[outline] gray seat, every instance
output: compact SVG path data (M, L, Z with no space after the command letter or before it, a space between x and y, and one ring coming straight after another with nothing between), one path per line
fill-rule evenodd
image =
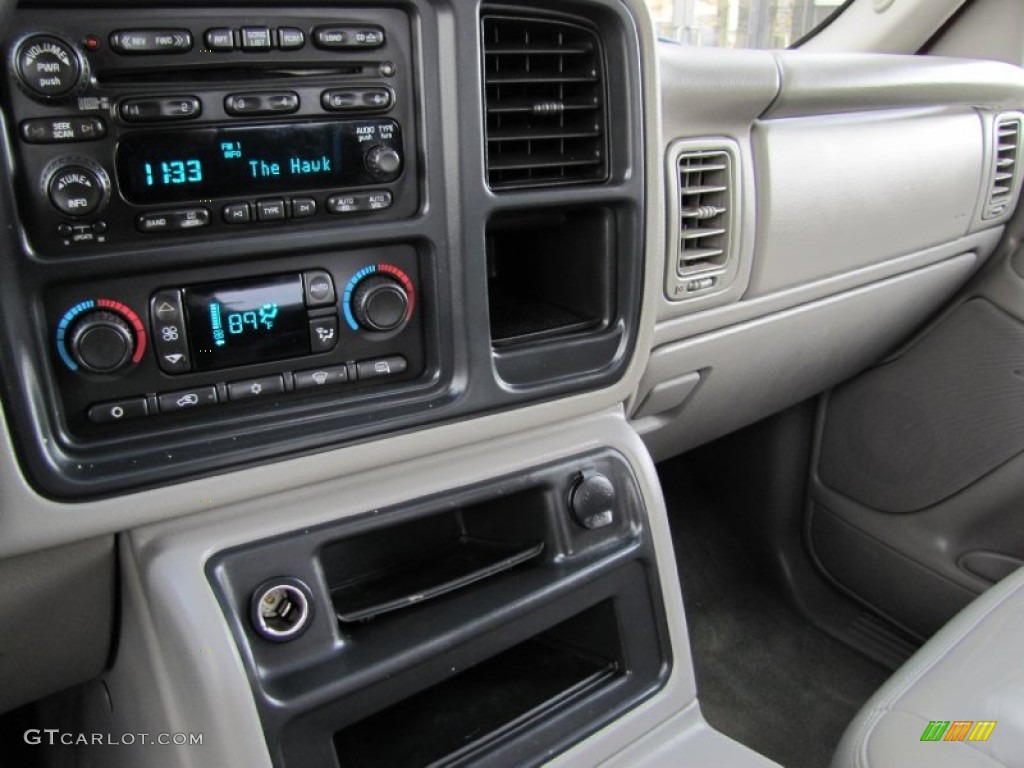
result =
M844 734L832 762L833 768L909 768L923 765L932 768L996 768L1000 766L1024 766L1024 569L1020 569L986 592L956 616L895 673L865 705ZM996 722L987 740L980 740L989 728L983 724ZM926 733L937 740L922 740Z

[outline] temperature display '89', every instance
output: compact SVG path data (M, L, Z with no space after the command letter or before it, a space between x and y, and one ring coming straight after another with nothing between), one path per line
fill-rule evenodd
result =
M307 312L305 308L301 275L296 274L269 278L192 286L184 290L184 301L188 318L189 338L195 370L210 370L276 360L309 354L311 350Z

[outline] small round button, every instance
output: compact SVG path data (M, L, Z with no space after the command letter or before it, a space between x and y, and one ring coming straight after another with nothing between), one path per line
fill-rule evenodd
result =
M375 175L383 178L396 176L400 171L402 164L402 159L400 153L392 147L378 146L370 149L365 156L365 164L368 171Z
M364 328L375 331L384 332L396 329L405 321L409 303L408 296L403 286L391 278L383 276L372 276L361 281L353 294L352 305L356 320Z
M24 40L18 48L16 53L17 73L21 82L31 94L42 99L52 99L65 96L74 91L81 80L82 68L78 55L72 45L58 38L46 35L35 35Z
M106 311L94 311L86 314L75 325L72 331L70 341L70 350L73 357L84 369L96 373L112 373L127 364L135 350L135 339L131 328L126 321L117 314Z
M99 173L82 165L72 165L59 168L51 176L47 185L47 191L52 205L63 214L70 216L85 216L98 210L104 202L106 195L106 184Z
M595 471L586 471L578 477L570 493L570 510L573 517L578 524L587 529L594 530L613 524L615 520L616 492L615 486L607 476Z

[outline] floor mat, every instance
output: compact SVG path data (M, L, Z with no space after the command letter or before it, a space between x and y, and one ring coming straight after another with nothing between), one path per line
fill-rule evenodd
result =
M719 513L698 486L680 472L679 461L660 469L669 510L696 672L699 699L704 716L713 727L788 768L825 768L844 730L864 702L891 673L810 624L778 594L734 529L735 519Z

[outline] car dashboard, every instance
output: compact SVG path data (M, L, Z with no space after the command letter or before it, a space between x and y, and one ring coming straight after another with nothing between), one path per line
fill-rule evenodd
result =
M819 394L882 358L929 319L995 252L1019 198L1018 152L1024 76L1008 65L923 57L697 50L658 40L640 0L574 0L562 3L404 0L330 5L107 3L93 9L34 1L7 10L2 224L0 364L5 419L0 462L0 571L26 585L11 608L50 603L60 610L30 610L0 656L1 702L12 707L81 683L83 730L204 732L203 743L187 750L106 750L101 764L286 766L521 765L769 764L706 725L700 714L668 524L654 463Z

